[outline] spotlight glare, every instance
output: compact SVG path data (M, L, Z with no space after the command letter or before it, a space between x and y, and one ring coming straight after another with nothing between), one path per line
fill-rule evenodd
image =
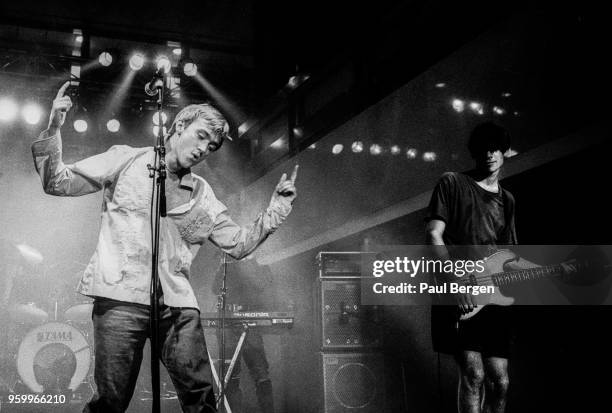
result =
M309 144L308 149L312 150L316 149L316 143L314 143L310 145Z
M335 144L332 148L332 153L335 155L337 155L341 153L343 149L343 145L341 144Z
M417 149L413 148L411 148L406 151L406 155L408 159L415 159L418 153Z
M390 150L392 155L397 155L401 153L401 148L397 145L393 145Z
M75 42L80 44L81 43L83 42L83 36L81 35L77 35L75 38Z
M88 125L86 121L82 119L79 119L75 120L73 125L76 132L82 133L86 131L88 127Z
M382 147L378 144L372 144L370 147L370 151L371 155L375 155L373 156L380 155L382 152Z
M159 132L159 126L154 126L153 129L153 135L157 137ZM163 134L166 135L167 133L167 129L164 125L163 130Z
M269 146L275 149L280 149L284 147L285 145L285 141L284 137L280 137L272 143Z
M129 61L129 65L132 70L136 71L141 69L144 65L144 60L145 60L143 55L139 53L134 53L136 54L132 55Z
M107 66L111 65L111 64L113 60L112 55L108 52L102 52L99 56L99 62L101 65L106 67Z
M423 155L423 160L427 162L432 162L436 160L437 158L437 154L434 152L424 152Z
M351 148L354 153L361 153L363 150L364 145L363 144L361 141L356 141L352 143Z
M18 110L17 106L15 102L6 98L2 98L4 99L0 99L0 121L11 121L16 117Z
M465 102L460 99L454 99L452 102L452 106L455 111L460 113L464 111L465 107Z
M293 132L294 136L298 138L302 138L304 134L303 128L298 126L293 128Z
M503 92L501 96L505 98L507 98L511 96L512 94L509 92Z
M168 57L164 55L160 55L157 59L156 62L156 66L158 70L162 68L165 73L169 73L170 69L171 69L171 65L170 61Z
M478 102L471 102L470 104L470 108L471 108L473 112L479 115L483 115L484 113L484 109L482 104Z
M182 49L180 48L174 48L172 51L173 54L177 56L180 56L182 53Z
M197 73L197 66L195 63L191 62L187 62L184 66L184 72L186 76L191 77L195 76Z
M153 115L152 121L153 119L153 124L157 126L159 125L159 112L156 111ZM167 120L167 116L165 112L162 112L161 118L163 124L166 124Z
M502 115L506 113L505 109L502 108L497 106L494 106L493 108L493 112L498 115Z
M116 119L112 119L107 122L107 128L110 132L115 133L119 131L120 127L120 122Z
M42 110L38 105L32 104L27 104L22 110L22 115L25 121L29 124L34 125L39 122L42 115Z
M511 148L510 147L504 155L507 158L513 157L517 155L518 155L518 151L515 150Z
M438 88L443 88L447 85L445 84L447 83L441 82L439 83L438 83L435 85L437 89Z

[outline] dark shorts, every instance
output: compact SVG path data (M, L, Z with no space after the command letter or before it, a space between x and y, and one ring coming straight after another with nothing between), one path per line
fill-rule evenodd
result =
M451 354L456 354L463 351L474 351L479 352L485 357L494 357L509 358L511 345L514 335L513 311L512 307L505 307L490 305L468 320L457 323L457 311L456 306L432 306L432 332L433 346L435 351Z

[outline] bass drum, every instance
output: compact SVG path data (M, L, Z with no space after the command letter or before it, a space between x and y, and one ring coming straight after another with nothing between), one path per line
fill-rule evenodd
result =
M74 392L85 380L90 368L92 355L90 345L83 334L79 330L72 326L64 323L52 322L37 327L27 333L20 344L17 359L17 365L18 373L24 383L31 391L36 393L65 391L69 389Z

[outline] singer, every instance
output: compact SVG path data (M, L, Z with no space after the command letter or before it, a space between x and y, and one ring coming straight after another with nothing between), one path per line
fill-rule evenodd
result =
M151 269L150 193L152 188L146 164L153 163L154 148L134 148L124 145L114 146L104 153L67 165L62 162L62 143L60 129L72 104L70 97L63 95L70 83L66 82L60 89L52 105L48 127L32 145L34 163L46 193L59 196L79 196L99 191L103 192L100 232L96 249L77 288L80 293L95 298L93 315L95 354L95 378L97 393L85 408L85 412L123 412L127 409L134 390L143 354L143 347L149 334L149 296ZM260 213L250 227L244 229L233 222L226 208L215 196L209 184L189 170L220 148L229 131L229 125L220 112L208 103L186 106L176 116L166 137L168 174L166 182L167 217L161 219L160 236L159 274L162 293L160 299L160 349L161 359L174 383L183 412L216 412L212 378L197 301L189 281L191 263L206 238L233 257L239 259L253 252L287 217L297 194L295 186L297 164L288 180L286 174L282 175L266 210Z

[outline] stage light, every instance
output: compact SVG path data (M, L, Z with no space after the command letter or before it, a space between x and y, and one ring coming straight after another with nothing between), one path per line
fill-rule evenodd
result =
M18 110L17 106L15 102L7 98L2 98L4 99L0 99L0 121L11 121L16 117Z
M341 153L343 149L343 145L341 144L335 144L332 148L332 153L335 155L337 155Z
M372 144L370 147L370 151L371 155L375 155L373 156L380 155L382 152L382 147L378 144Z
M392 155L397 155L401 153L401 148L397 145L393 145L390 149Z
M42 110L38 105L32 104L27 104L22 110L22 115L25 121L29 124L34 125L39 122L42 115Z
M303 128L298 126L297 126L293 128L293 133L296 138L302 138L304 133Z
M197 73L197 66L195 63L191 62L186 62L183 68L183 69L186 76L191 77L195 76Z
M411 148L406 151L406 155L408 159L415 159L418 153L417 149L413 148Z
M351 148L354 153L361 153L363 150L364 145L363 144L361 141L356 141L352 143Z
M507 98L511 96L512 94L509 92L503 92L501 96L505 98Z
M291 76L288 81L287 86L291 89L293 89L297 87L301 84L308 80L310 76L306 74L296 74L298 75Z
M460 113L464 111L465 107L465 102L460 99L454 99L452 102L452 106L455 111Z
M284 137L282 137L272 142L274 143L270 144L270 147L277 149L279 149L286 145L285 144Z
M120 127L120 122L116 119L112 119L108 121L106 125L108 130L113 133L115 133L119 131Z
M513 157L517 155L518 155L518 151L515 150L511 148L509 148L506 152L505 154L504 152L504 157L508 158Z
M144 62L145 60L143 55L139 53L134 53L136 54L132 55L129 61L129 65L131 69L135 71L139 70L144 66Z
M162 68L165 73L169 73L169 72L171 68L171 63L168 57L164 55L160 55L156 60L156 66L158 70Z
M471 102L470 104L470 108L471 108L473 112L479 115L483 115L484 113L484 109L482 104L478 102Z
M154 126L155 125L159 125L159 112L155 112L152 118ZM163 124L166 124L168 118L165 112L162 112L161 118Z
M81 35L77 35L75 38L75 42L79 44L83 42L83 36Z
M437 156L435 152L424 152L423 155L423 160L427 162L432 162L436 160L437 158Z
M514 116L518 116L516 117L520 116L520 113L518 111L515 111L513 112Z
M86 121L82 119L76 119L73 124L75 131L82 133L86 131L88 127L88 125Z
M243 122L238 128L238 132L240 137L241 136L247 131L248 131L249 127L250 127L248 123L246 122Z
M447 85L445 84L447 83L441 82L439 83L438 83L435 85L437 89L438 88L443 88Z
M498 115L502 115L506 113L506 112L503 108L496 106L493 107L493 112Z
M103 66L110 66L113 60L112 55L108 52L102 52L99 56L98 61L99 59L99 63Z
M182 53L182 49L180 48L174 48L172 51L173 54L177 56L180 56Z
M159 126L154 126L153 129L153 135L157 137L159 132ZM165 136L167 133L167 128L165 127L163 127L163 135Z
M316 149L316 143L314 143L310 145L309 144L308 149L312 150Z

